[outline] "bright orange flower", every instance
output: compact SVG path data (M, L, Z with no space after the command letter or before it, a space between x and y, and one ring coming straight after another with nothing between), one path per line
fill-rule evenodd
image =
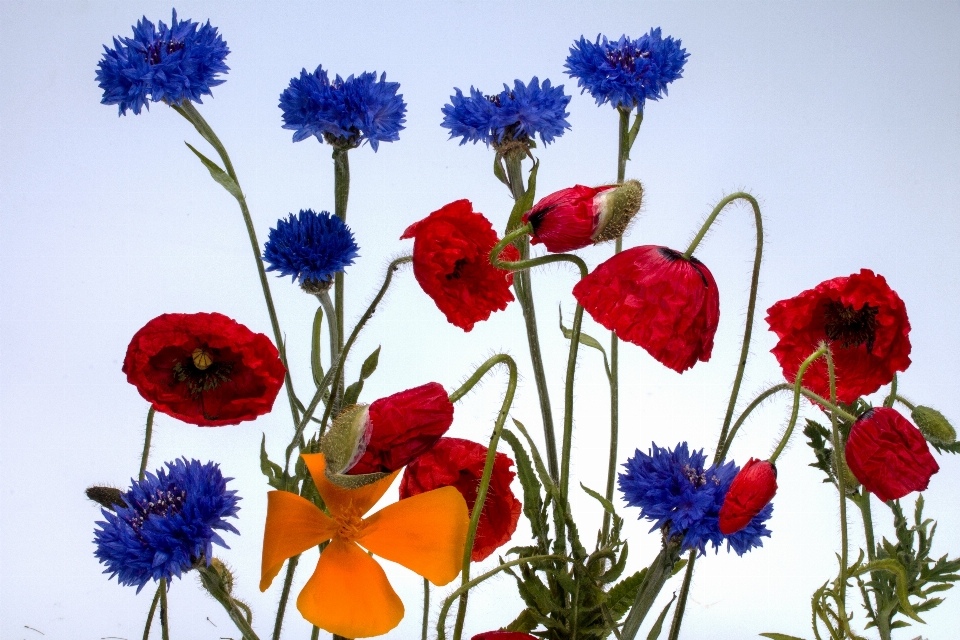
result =
M399 470L372 484L355 489L342 488L326 478L324 454L303 454L303 458L329 511L330 517L309 501L290 492L274 491L268 493L268 509L265 528L260 589L266 591L286 560L328 540L329 544L321 554L316 570L299 595L296 606L304 618L319 628L350 639L382 635L396 627L404 616L404 607L380 566L360 545L372 553L405 566L439 586L448 584L459 574L462 563L469 520L465 500L454 487L445 487L414 496L388 506L367 518L363 517L383 495L395 479Z

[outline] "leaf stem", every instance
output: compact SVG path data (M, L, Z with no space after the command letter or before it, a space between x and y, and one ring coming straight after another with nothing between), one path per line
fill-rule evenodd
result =
M424 588L423 605L422 628L421 640L428 640L429 615L430 593L430 584L428 579L424 578L423 581Z
M272 640L280 640L281 631L294 575L298 564L300 554L289 559L277 611L273 633Z
M678 640L686 603L692 579L694 564L696 560L696 550L691 550L688 556L688 560L683 581L680 592L680 599L675 610L668 636L668 640Z

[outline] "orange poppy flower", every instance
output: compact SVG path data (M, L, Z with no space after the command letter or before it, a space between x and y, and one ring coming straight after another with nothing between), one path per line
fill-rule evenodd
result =
M458 576L461 569L469 520L465 500L454 487L444 487L399 501L366 518L365 514L383 495L396 478L399 470L371 484L355 489L342 488L326 478L324 454L303 454L303 458L329 511L330 517L308 500L290 492L274 491L268 493L268 509L265 527L260 590L266 591L286 560L328 540L329 544L321 554L316 569L297 599L297 608L306 620L331 633L350 638L361 638L382 635L396 627L404 616L404 607L379 564L360 545L370 552L405 566L439 586L446 585Z

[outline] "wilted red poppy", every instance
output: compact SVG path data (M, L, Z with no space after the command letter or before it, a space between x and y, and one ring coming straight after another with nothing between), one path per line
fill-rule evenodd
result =
M894 409L879 406L864 413L852 426L845 450L845 458L850 471L863 486L883 501L898 499L914 491L922 491L927 488L930 477L939 471L939 467L929 450L928 444L919 430Z
M777 474L775 466L768 461L751 458L738 473L730 485L719 513L719 530L725 535L731 535L745 528L773 498L777 490Z
M903 302L883 277L863 268L858 274L828 280L792 298L778 302L768 309L767 322L780 340L772 350L789 382L793 382L800 364L817 349L820 342L828 341L832 350L835 368L837 400L848 404L891 382L895 373L906 369L910 363L909 323ZM829 384L826 361L819 359L807 369L803 378L803 386L824 397L829 398Z
M448 430L453 420L454 408L441 384L432 382L425 385L400 392L373 402L368 410L365 430L361 442L366 441L365 449L354 465L343 473L352 475L395 471L410 463L430 448Z
M595 188L579 185L561 190L544 197L523 216L524 223L530 223L533 229L531 244L543 243L549 252L563 252L575 250L592 245L607 199L602 195L618 185L611 185Z
M253 419L270 411L284 379L285 371L276 348L265 335L253 332L243 325L219 313L198 313L194 314L164 314L150 321L135 334L129 344L122 369L128 380L156 410L188 423L203 426L231 425Z
M709 361L719 318L719 293L711 272L696 258L685 260L680 252L665 247L647 245L628 249L604 262L573 288L573 295L589 314L604 327L614 331L620 339L641 346L655 359L671 369L681 373L700 361Z
M439 439L432 448L409 465L404 472L400 487L400 495L402 499L444 486L454 486L465 498L468 508L472 512L475 502L486 459L488 448L478 443L462 439L445 437ZM522 505L512 492L510 485L515 475L511 468L514 463L507 455L497 452L487 494L481 514L471 555L472 561L480 561L486 558L511 538L516 529Z
M502 631L491 631L475 635L471 640L539 640L534 636L520 632Z
M413 262L414 274L421 287L432 299L450 323L467 331L471 330L476 322L486 320L492 312L505 309L507 304L515 298L510 291L513 278L512 273L497 269L489 263L489 253L499 239L491 224L482 214L473 212L471 201L463 199L448 204L406 229L400 239L414 238ZM520 254L515 247L509 245L499 256L505 261L517 261Z

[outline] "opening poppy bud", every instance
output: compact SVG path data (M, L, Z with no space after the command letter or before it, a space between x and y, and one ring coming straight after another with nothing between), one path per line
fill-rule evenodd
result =
M321 441L320 446L320 452L324 454L327 464L328 473L339 474L343 473L353 465L365 451L370 432L368 415L369 409L368 405L351 405L344 409L337 417Z
M879 406L864 413L852 426L845 450L845 458L850 470L865 488L884 501L898 499L912 492L925 490L932 475L939 471L939 466L931 454L926 441L919 430L894 409Z
M99 504L103 507L115 511L116 507L126 508L127 505L122 498L123 492L116 488L104 486L91 486L85 490L86 496L91 500Z
M573 295L589 314L604 327L615 332L620 339L641 346L659 362L681 374L698 362L709 360L719 319L719 294L715 280L707 267L695 258L685 259L680 252L666 247L647 245L628 249L602 263L574 287Z
M929 407L917 406L912 412L912 418L921 432L928 442L942 446L953 444L957 437L956 431L942 413Z
M776 467L768 461L751 458L732 481L719 513L719 530L725 535L731 535L745 528L773 498L777 490Z
M593 237L594 243L601 243L615 240L623 235L642 206L643 202L643 188L640 182L635 180L628 180L617 188L601 194L600 217Z

